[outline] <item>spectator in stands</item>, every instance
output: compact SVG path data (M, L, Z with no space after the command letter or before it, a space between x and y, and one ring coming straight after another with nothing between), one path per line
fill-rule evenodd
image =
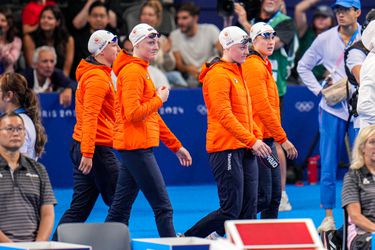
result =
M70 15L73 15L72 22L74 29L79 30L83 28L87 25L89 16L89 10L92 4L98 1L104 4L108 7L108 2L110 1L102 0L74 0L76 1L71 1L71 3L69 3L69 9ZM109 25L114 29L116 29L117 25L117 17L115 13L115 12L110 9L109 9L108 13L109 17Z
M364 46L369 52L365 60L362 65L360 72L360 83L358 101L358 112L360 117L361 123L361 128L365 127L372 124L375 124L375 86L374 88L375 80L375 65L374 67L375 57L374 53L375 51L375 19L369 23L368 27L364 30L362 38L362 42Z
M72 93L76 87L76 83L68 77L63 74L62 70L55 68L56 60L57 56L54 48L49 46L41 46L34 51L33 62L33 68L27 68L23 73L28 83L28 87L36 93L56 92L60 92L59 101L60 99L60 104L66 107L71 105L72 97Z
M70 152L71 159L73 164L73 174L74 192L70 207L64 214L58 224L68 223L81 222L85 222L92 210L99 195L101 195L106 205L110 206L112 202L115 191L120 163L116 157L112 149L113 145L115 114L115 93L114 86L111 79L111 66L117 55L120 50L116 36L110 32L105 30L98 30L91 35L88 42L88 49L91 54L88 58L82 59L77 69L77 77L79 82L79 86L76 93L76 124L74 128L73 141ZM56 232L53 239L56 239Z
M44 45L51 46L55 48L57 54L57 58L56 67L63 70L64 74L69 77L71 71L74 53L74 40L72 36L68 33L66 28L64 18L60 9L56 6L46 6L41 13L39 24L40 24L36 31L33 32L24 36L24 53L27 66L32 67L32 59L34 52L36 48Z
M344 177L342 195L342 206L347 212L349 217L348 236L348 249L361 250L371 250L371 233L375 232L375 202L374 204L375 196L375 156L375 124L362 129L356 139L353 150L353 161L349 170ZM371 36L374 37L374 30L372 30Z
M295 62L297 63L302 57L305 52L311 45L316 36L325 31L329 29L335 25L335 19L334 14L332 10L329 6L324 5L318 6L315 10L313 14L312 22L312 26L309 26L307 20L306 12L317 4L321 0L304 0L296 5L295 9L294 18L296 25L299 41L299 46L298 50L296 54ZM321 65L315 67L313 71L315 76L319 81L325 79L326 69ZM293 70L293 75L296 80L298 79L298 74L295 67Z
M258 22L264 22L270 25L275 30L277 35L275 39L275 48L273 54L268 58L272 64L273 77L275 78L278 89L278 93L280 98L280 114L283 115L284 98L287 88L286 80L289 76L290 71L294 65L295 54L298 47L298 40L294 23L290 17L282 13L280 9L282 8L283 2L282 0L263 0L258 15L254 18L250 20L247 19L247 14L243 6L238 3L235 3L235 13L237 14L239 23L246 31L250 31L252 25ZM276 147L280 161L282 189L282 197L280 205L280 211L288 211L293 208L289 202L287 194L285 190L286 174L286 161L284 152L280 145L276 143Z
M56 4L54 0L30 0L24 7L22 10L22 28L23 34L31 33L37 29L39 25L40 14L42 10L43 10L45 6L54 5Z
M25 140L25 125L21 116L14 112L3 114L0 118L0 169L1 179L0 186L1 190L0 201L1 205L0 214L0 242L35 241L48 241L54 224L54 205L56 202L48 176L47 172L43 165L21 154L20 150Z
M275 40L276 34L273 28L264 22L260 22L253 25L250 31L250 36L252 43L249 55L243 65L243 75L250 93L254 120L260 129L263 135L263 142L267 144L272 150L275 161L273 166L262 158L258 158L259 174L258 201L258 210L261 214L261 219L274 219L278 217L278 213L282 191L281 188L281 176L275 143L280 144L287 153L288 158L295 159L298 154L296 149L293 144L289 141L285 132L281 125L280 111L278 93L277 87L272 75L272 66L268 58L273 52L275 45Z
M344 51L352 44L360 39L359 25L357 20L361 13L361 5L359 0L337 0L334 6L338 25L321 34L318 36L299 62L297 69L303 82L315 95L320 96L323 88L312 73L312 69L317 65L321 63L330 73L332 80L329 84L334 84L346 76L344 65ZM320 102L319 126L320 138L321 174L320 180L321 186L321 206L325 211L325 218L318 228L318 232L334 230L336 227L332 211L336 204L336 172L339 161L339 152L342 152L341 148L344 144L344 137L348 129L350 141L353 141L355 134L352 122L348 121L349 114L346 99L333 106L328 105L324 97Z
M363 64L369 52L369 50L363 45L362 40L356 42L351 46L345 50L344 60L345 64L345 69L347 77L349 82L355 89L352 94L351 98L349 98L350 109L349 110L349 114L353 119L353 126L357 135L361 126L360 118L358 115L357 108L358 94L360 82L360 71ZM372 9L366 16L365 22L362 26L361 33L363 33L367 26L375 17L375 9ZM371 113L370 108L371 110L372 106L365 108L365 112ZM362 125L366 126L365 124Z
M225 220L242 219L256 219L257 209L258 179L258 166L255 156L266 157L271 154L271 149L261 140L262 134L253 119L252 109L247 87L242 75L241 64L245 61L248 51L249 39L247 33L237 26L230 26L223 29L219 35L219 40L223 50L223 57L214 59L203 67L199 79L203 84L203 95L208 111L208 123L206 149L209 154L209 160L212 172L218 187L220 205L219 209L208 214L183 234L188 236L206 237L210 239L215 239L225 234L224 225Z
M179 28L171 32L170 37L172 44L172 50L175 57L177 70L178 70L184 74L190 87L194 87L198 86L198 78L202 65L207 61L218 55L217 51L221 51L220 45L217 39L219 32L218 28L214 25L210 24L198 24L200 9L192 3L185 3L177 10L177 23Z
M151 71L157 72L158 68L163 72L158 72L158 75L165 74L169 82L170 82L175 86L182 86L187 87L187 83L182 76L181 72L177 71L171 71L175 69L176 63L174 56L171 49L171 41L165 36L162 33L159 39L159 51L157 56L153 62L151 62L151 65L155 66L157 69L151 67ZM163 9L162 5L159 0L149 0L141 6L139 17L140 22L148 24L156 29L160 25L162 18L162 13ZM154 84L159 82L154 79L153 80Z
M117 90L116 95L117 99L114 146L118 150L123 159L116 188L116 192L106 221L112 221L121 222L128 225L132 206L140 190L142 191L154 211L159 237L175 237L176 235L173 223L173 212L164 181L154 155L153 148L158 146L160 138L164 144L175 153L182 166L190 166L192 162L191 156L181 143L169 129L158 113L158 109L168 100L169 90L165 87L155 88L147 70L148 63L156 58L158 48L158 32L149 25L142 23L135 26L131 32L129 38L134 47L133 56L128 55L122 50L113 64L113 70L117 77Z
M113 33L111 28L109 26L109 10L107 6L100 1L96 1L90 5L88 15L87 24L82 29L78 30L75 36L75 51L73 64L72 68L76 69L82 58L87 58L90 54L89 50L88 52L87 44L91 35L97 30L107 30ZM71 77L73 80L76 76L72 72Z
M17 61L20 55L22 46L22 42L20 38L16 34L16 27L14 21L13 15L10 9L5 7L0 7L0 74L7 72L14 72L14 68Z
M1 76L0 81L0 112L14 112L18 114L22 117L26 131L26 137L25 142L19 151L32 159L36 160L40 157L44 150L44 148L47 138L44 128L41 122L39 102L38 98L34 92L27 87L27 81L22 75L15 73L6 73Z

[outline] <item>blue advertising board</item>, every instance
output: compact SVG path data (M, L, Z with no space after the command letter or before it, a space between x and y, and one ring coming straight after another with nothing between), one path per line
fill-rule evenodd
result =
M207 184L214 181L208 163L208 157L205 148L205 142L207 123L207 111L203 99L201 89L176 89L171 91L169 99L159 111L162 117L171 130L190 152L193 158L193 165L189 168L181 167L176 156L161 143L160 147L155 149L155 154L167 185ZM48 135L48 142L46 146L46 153L42 156L41 161L47 169L54 187L72 187L72 166L69 155L69 147L72 140L72 134L75 121L75 113L73 108L63 108L59 103L58 94L42 94L40 97L41 101L43 122ZM318 114L317 107L318 99L303 86L290 86L285 97L285 104L283 118L283 125L290 139L296 146L299 151L299 156L296 163L301 166L314 137L318 131Z

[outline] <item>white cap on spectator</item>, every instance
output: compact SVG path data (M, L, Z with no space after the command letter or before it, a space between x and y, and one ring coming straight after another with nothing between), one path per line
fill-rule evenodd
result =
M105 30L96 30L90 37L88 43L88 51L95 56L96 56L102 52L108 44L117 42L117 36L116 36L110 32Z
M141 23L141 24L136 25L132 30L129 36L129 39L133 45L134 46L147 37L151 34L157 34L159 37L159 33L151 26L145 23Z
M362 42L365 47L370 51L374 50L375 48L375 20L371 21L363 32L362 37Z
M230 26L225 28L220 32L219 37L219 41L223 48L224 49L226 49L236 44L245 44L249 42L249 38L246 32L240 28L236 26Z
M250 33L250 37L252 41L259 35L260 35L264 33L271 32L275 32L273 28L269 25L263 22L259 22L255 24L251 27Z

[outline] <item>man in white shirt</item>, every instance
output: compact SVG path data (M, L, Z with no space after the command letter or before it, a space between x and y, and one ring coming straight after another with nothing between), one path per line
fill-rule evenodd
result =
M323 88L312 73L312 69L317 65L322 64L330 73L332 80L332 84L347 76L346 75L344 65L344 51L352 44L360 39L360 25L356 22L361 13L361 7L360 0L337 0L333 7L335 12L338 25L324 32L318 36L299 62L297 70L301 78L310 91L319 97ZM344 143L344 139L346 131L349 114L346 99L334 105L329 105L323 97L320 102L319 124L320 138L321 174L320 182L321 186L321 206L325 211L326 217L318 228L318 232L333 230L336 228L333 216L333 209L336 205L336 173L339 160L339 152L342 152L341 148ZM352 122L350 122L348 130L350 139L354 140L355 134Z

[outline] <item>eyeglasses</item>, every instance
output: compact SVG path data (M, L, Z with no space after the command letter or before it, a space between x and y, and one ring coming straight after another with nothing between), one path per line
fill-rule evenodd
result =
M152 33L147 36L147 37L151 39L153 39L157 37L160 38L161 34L159 33Z
M335 8L334 11L336 14L345 14L349 12L352 8L342 7L344 6L339 6Z
M22 133L26 130L25 129L24 127L8 127L4 128L0 128L0 130L4 130L5 131L9 134L16 132L18 133Z
M264 32L266 33L262 33L257 36L260 36L262 37L266 40L273 40L275 38L276 34L276 32Z

